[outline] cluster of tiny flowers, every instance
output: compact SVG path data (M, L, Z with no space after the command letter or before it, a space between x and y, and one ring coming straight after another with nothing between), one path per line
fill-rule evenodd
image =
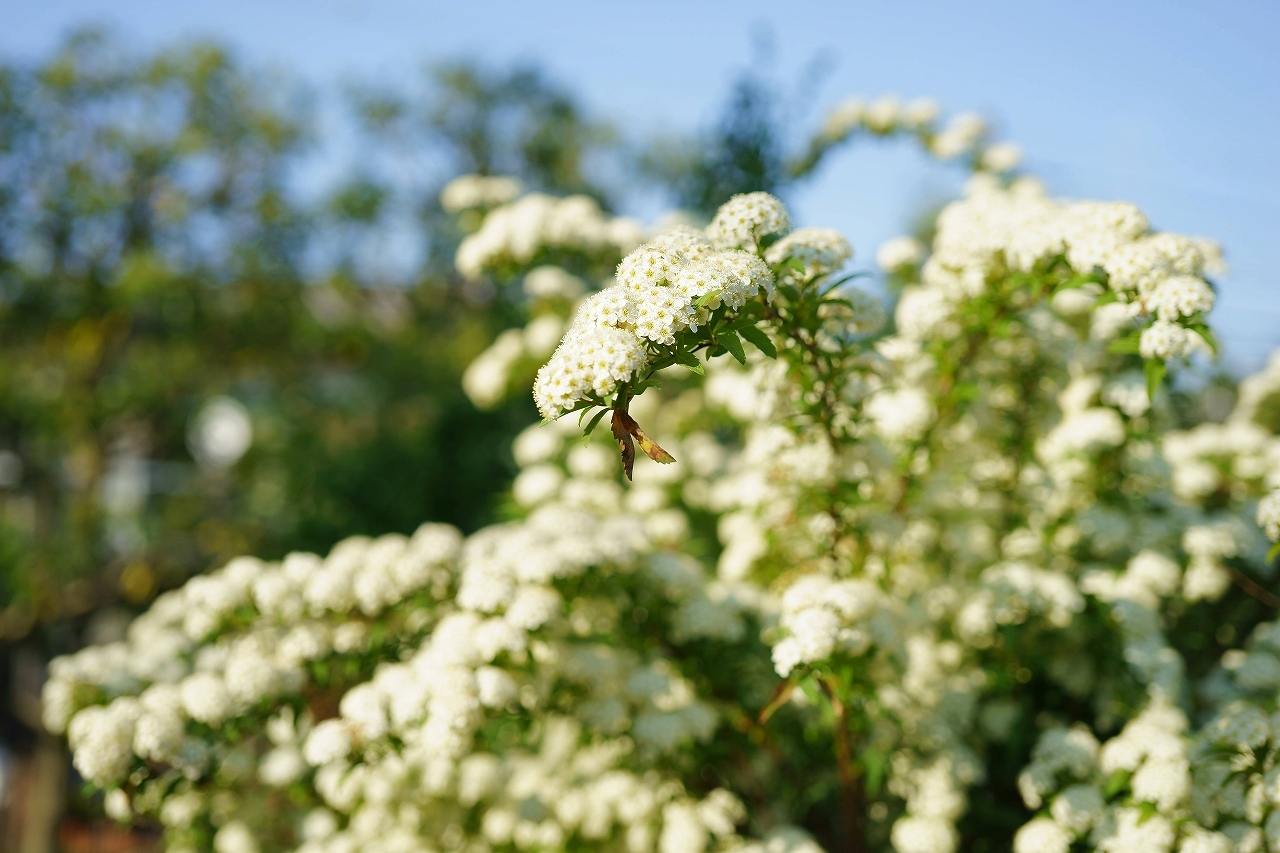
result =
M1277 489L1262 499L1259 503L1256 514L1257 523L1261 527L1268 538L1273 541L1280 541L1280 489Z
M1193 785L1189 803L1195 823L1230 841L1214 849L1262 851L1280 847L1280 800L1275 793L1275 779L1280 773L1280 723L1275 699L1280 682L1280 625L1272 621L1257 627L1243 649L1231 649L1223 655L1219 669L1208 679L1204 692L1213 699L1217 711L1196 733L1191 752Z
M782 233L790 226L786 211L778 200L761 192L735 197L722 207L705 234L688 226L677 225L627 255L618 266L615 284L583 300L561 344L536 376L534 399L543 417L552 420L586 399L606 401L622 384L637 377L661 348L674 346L677 333L700 328L716 308L740 309L749 300L772 293L773 275L763 260L740 246L754 247L757 236ZM830 242L825 238L815 244L822 257L832 258Z
M907 814L895 821L890 836L894 849L900 853L952 853L959 847L959 836L954 823L964 813L967 803L960 777L970 776L965 782L977 781L948 756L943 756L926 765L899 771L894 787L898 789L905 800Z
M788 635L774 646L772 653L775 669L784 677L799 665L828 659L838 652L855 656L862 654L871 646L874 638L872 618L883 605L880 590L865 581L851 580L837 581L818 575L801 578L786 590L782 597L781 627Z
M915 440L921 438L933 421L935 413L933 404L926 392L919 388L907 388L894 390L886 389L874 394L866 403L865 410L878 435L888 440Z
M926 250L924 245L916 238L908 236L899 236L891 239L882 244L878 250L876 256L877 265L885 272L892 272L908 268L914 268L924 259Z
M1169 360L1208 346L1192 325L1213 308L1215 293L1200 276L1218 267L1218 251L1211 243L1174 234L1150 232L1146 217L1134 206L1122 203L1081 202L1062 204L1047 198L1037 182L1021 178L1006 189L989 179L975 178L971 182L966 199L949 205L940 215L932 253L921 272L921 281L900 304L898 325L918 340L936 334L960 302L987 292L991 278L1007 270L1030 271L1061 256L1079 274L1103 273L1117 300L1099 307L1095 330L1100 337L1114 337L1127 326L1137 332L1132 320L1144 316L1150 319L1138 338L1138 350L1144 358ZM887 259L895 265L905 265L905 254Z
M784 205L772 195L762 192L753 192L734 196L719 209L707 228L707 235L715 247L722 250L735 249L756 250L762 238L772 235L785 235L791 228L790 216Z
M1188 822L1188 800L1192 785L1186 715L1163 699L1156 698L1115 737L1101 745L1086 728L1052 729L1042 735L1028 768L1019 776L1018 784L1028 808L1048 811L1022 826L1014 837L1014 853L1067 852L1078 841L1086 841L1091 849L1102 851L1154 850L1170 852L1181 835L1184 850L1209 843L1208 849L1230 849L1212 846L1227 840L1220 834ZM1124 779L1123 788L1116 790L1115 779Z
M797 261L808 275L826 275L841 268L852 257L853 251L851 245L837 230L819 228L801 228L789 234L769 247L765 254L766 261L773 266L778 266L790 259Z
M1280 486L1280 439L1249 419L1240 416L1242 406L1238 408L1225 423L1205 423L1186 431L1171 432L1165 436L1161 450L1171 466L1171 480L1175 494L1188 501L1200 502L1223 490L1245 494L1260 494L1268 489Z
M216 746L193 731L192 723L215 727L251 711L262 702L302 689L309 664L335 656L362 652L368 643L367 620L414 595L441 597L450 589L450 565L462 537L446 525L425 525L412 537L393 535L374 540L359 536L338 544L326 559L298 553L275 565L244 557L157 599L150 610L131 625L128 640L53 660L44 690L44 723L52 731L67 733L77 768L88 779L101 786L119 785L139 761L169 764L195 779L208 771Z
M520 193L521 187L519 181L505 176L490 176L471 174L457 177L448 183L440 193L440 205L446 212L459 213L467 210L492 208L513 201Z
M1154 233L1132 205L1054 202L1027 180L1002 188L981 179L943 213L930 246L905 237L884 246L876 261L904 288L891 335L879 335L881 304L868 293L817 309L811 338L777 336L779 358L709 359L704 381L681 372L632 400L630 412L679 462L641 469L624 485L615 450L601 431L584 443L573 418L524 430L514 442L513 520L464 537L447 528L340 544L329 556L292 555L278 565L243 559L158 601L123 642L55 661L43 699L47 724L70 738L78 772L108 793L103 806L118 819L157 814L173 849L241 853L290 847L301 853L602 849L640 853L822 853L813 839L785 826L755 841L738 834L752 816L731 789L769 806L778 755L751 752L762 741L792 759L790 733L829 740L830 765L812 764L815 793L837 782L836 697L883 776L865 793L868 840L904 853L955 853L986 818L969 810L969 791L987 785L991 758L1039 729L1040 739L1015 781L1027 813L1013 840L1014 853L1200 853L1280 848L1279 629L1266 624L1207 677L1199 677L1164 632L1190 604L1209 610L1232 593L1232 562L1259 568L1280 523L1280 447L1265 418L1280 387L1280 358L1242 385L1227 421L1171 432L1170 400L1151 394L1132 358L1100 345L1148 322L1146 356L1171 326L1197 341L1218 257L1210 244ZM849 246L831 231L787 229L786 210L768 195L734 198L707 231L677 225L626 256L612 285L584 299L534 391L544 416L610 397L721 306L744 306L780 281L776 301L847 264ZM534 325L503 334L475 368L467 393L493 400L549 342L552 319L592 288L562 268L542 266L523 276ZM1013 168L1015 150L984 144L985 126L967 116L938 131L934 104L848 104L831 133L912 131L941 156L964 156L979 171ZM513 278L551 254L590 281L604 280L623 250L541 234L486 254L481 267ZM715 763L723 745L742 752L756 785ZM1176 703L1196 696L1198 729ZM255 801L278 803L279 815L254 812ZM318 684L324 672L359 674Z
M521 364L527 362L539 363L554 351L565 331L565 321L553 312L536 316L521 329L509 329L500 334L493 343L469 364L462 378L462 386L469 399L480 409L491 409L504 399Z
M820 151L841 143L861 131L878 136L907 135L915 137L928 153L942 160L964 159L976 170L1000 174L1011 172L1020 166L1022 159L1021 147L1011 142L988 143L989 129L982 117L972 112L954 115L946 124L938 125L941 109L937 102L929 98L921 98L905 103L892 94L870 101L855 97L841 102L829 114L812 147Z
M532 193L493 209L486 215L479 229L465 238L459 246L455 258L456 268L466 279L480 278L486 270L505 264L530 264L541 252L556 251L619 255L631 250L643 239L641 226L632 219L612 217L603 212L594 200L586 196L555 197L538 193Z

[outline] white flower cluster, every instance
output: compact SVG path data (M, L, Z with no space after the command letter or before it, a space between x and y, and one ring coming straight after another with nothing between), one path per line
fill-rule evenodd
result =
M1111 337L1140 314L1152 318L1139 338L1139 352L1146 358L1173 359L1207 346L1199 333L1190 327L1213 307L1215 293L1199 275L1213 269L1219 250L1207 241L1165 233L1150 233L1146 217L1134 206L1122 203L1081 202L1062 204L1047 198L1037 181L1022 178L1007 188L978 176L971 181L966 198L945 208L938 218L938 231L931 255L921 271L921 288L931 295L927 298L915 290L899 304L898 326L906 336L919 341L937 333L960 301L987 293L990 279L1006 270L1028 271L1061 256L1077 274L1103 273L1117 301L1100 307L1096 324L1102 337ZM894 251L887 260L896 266L905 265L905 250L900 261Z
M507 398L512 389L530 376L553 352L563 336L567 323L562 315L567 307L575 306L588 289L583 280L557 265L542 265L529 270L523 277L523 293L534 305L534 315L521 329L509 329L499 334L492 343L469 364L462 378L463 390L474 404L481 409L493 408Z
M924 97L904 104L897 96L887 95L869 102L861 98L847 99L832 110L814 144L825 148L840 143L860 130L879 136L906 134L915 135L928 152L941 159L970 158L976 168L998 173L1007 172L1017 168L1021 161L1021 150L1017 145L1007 142L983 145L989 132L985 121L973 112L955 115L946 125L939 128L937 122L941 110L936 101Z
M918 239L908 236L900 236L891 239L882 244L878 250L876 256L877 265L887 273L917 266L925 258L926 248Z
M440 599L451 590L451 565L461 538L451 526L426 524L412 537L392 535L373 540L358 536L338 544L327 558L295 553L278 565L247 558L236 559L217 572L194 578L183 589L160 596L149 611L132 624L127 641L53 660L44 690L44 723L53 732L67 731L76 764L87 778L102 786L119 784L139 760L169 763L195 778L206 772L213 748L192 731L191 722L216 727L279 695L298 691L307 679L307 667L332 655L359 653L368 643L367 619L419 593Z
M801 664L826 660L838 652L856 657L872 646L876 634L872 624L876 611L885 606L880 592L873 584L857 580L836 581L815 575L802 578L790 586L783 595L780 625L788 634L773 647L772 655L776 672L785 677Z
M896 390L884 389L877 392L866 401L865 411L880 436L890 441L901 440L911 441L921 438L932 423L935 415L933 402L924 390L916 387L908 387Z
M1280 401L1280 349L1271 354L1267 364L1263 370L1242 380L1237 387L1237 402L1232 418L1256 423L1266 404Z
M593 199L582 195L560 198L538 193L532 193L490 210L475 233L468 235L459 246L455 258L457 269L467 279L477 279L488 269L507 264L525 265L533 262L541 253L559 251L618 256L631 250L643 239L641 226L632 219L607 216Z
M559 347L538 374L534 386L535 401L544 418L554 419L587 398L606 400L621 384L634 378L651 362L652 347L674 346L676 333L704 326L712 312L723 305L734 311L760 295L772 293L773 277L769 267L755 255L738 247L754 247L758 236L783 232L790 226L786 211L778 200L761 192L734 197L722 207L705 234L687 226L676 226L626 256L617 269L616 283L584 300Z
M552 353L564 334L565 323L557 314L547 313L535 317L523 329L509 329L500 334L493 343L469 364L462 378L462 386L469 399L480 409L489 409L497 405L505 398L513 377L518 374L520 365L525 362L538 363Z
M1280 847L1276 698L1280 693L1280 630L1268 623L1202 678L1183 628L1210 621L1213 642L1230 643L1242 596L1231 576L1265 571L1266 537L1280 533L1280 458L1269 414L1280 387L1280 360L1243 384L1228 419L1177 432L1170 399L1150 394L1132 355L1108 351L1107 341L1149 322L1147 353L1178 350L1212 303L1210 245L1151 231L1131 205L1054 202L1024 179L1003 188L982 179L941 215L934 243L886 246L879 261L904 286L892 336L877 335L877 301L863 293L777 333L779 358L709 359L704 380L678 370L630 402L630 412L680 461L641 469L628 487L603 431L583 444L571 419L524 430L512 448L519 471L510 494L522 518L463 538L447 528L340 544L327 558L294 554L278 565L244 559L159 600L124 642L54 662L44 701L49 727L67 731L81 775L112 792L105 804L114 816L159 815L173 849L244 853L279 843L305 853L576 849L589 845L631 853L821 853L815 841L786 828L747 841L738 828L770 826L773 792L797 785L826 804L840 785L836 696L865 786L867 834L901 853L954 853L996 808L1017 852L1207 853ZM789 228L786 210L768 195L735 197L706 232L677 225L625 257L613 285L587 298L538 381L538 404L548 416L618 392L680 336L768 294L776 318L822 289L803 285L848 263L849 245L831 231ZM888 101L846 108L839 133L912 130L940 154L967 155L976 169L1012 169L1012 151L984 146L985 127L966 117L937 132L935 106ZM552 252L589 280L602 280L622 251L540 233L518 254L507 245L480 263L511 277ZM534 319L545 324L588 287L563 269L543 267L523 279ZM469 393L515 384L535 347L528 328L503 334ZM989 764L1036 741L1011 799ZM277 787L306 805L269 815L254 810ZM805 820L837 826L841 813L818 804ZM797 756L805 761L799 782L778 775ZM826 737L830 762L813 761L815 738Z
M1070 850L1079 839L1087 841L1091 849L1119 853L1134 850L1171 851L1180 834L1186 851L1193 838L1197 844L1216 843L1222 836L1186 823L1191 784L1185 714L1157 698L1126 726L1119 735L1101 745L1087 729L1051 729L1041 737L1028 768L1019 776L1019 787L1029 808L1040 809L1048 802L1048 814L1035 818L1020 828L1014 839L1014 853ZM1127 780L1118 791L1113 781L1118 778Z
M520 193L521 187L519 181L505 176L490 176L470 174L460 176L452 180L442 189L439 200L442 208L447 212L456 213L480 208L487 209L513 201Z
M900 853L951 853L957 849L960 840L955 825L956 820L964 813L967 803L951 759L944 756L927 765L901 773L902 781L898 786L905 800L907 814L894 823L890 836L894 849ZM969 777L968 782L977 781Z
M1165 436L1162 450L1172 467L1172 485L1177 496L1192 501L1200 501L1223 489L1280 485L1280 439L1255 424L1233 416L1224 424L1205 423L1187 431L1171 432Z
M1275 541L1280 541L1280 488L1269 494L1259 502L1256 514L1256 521L1270 540Z
M715 247L720 250L741 249L754 252L759 246L759 241L765 237L786 235L791 229L790 216L784 205L772 195L762 192L753 192L734 196L720 207L707 228L707 236ZM837 234L824 230L816 230L800 237L800 244L807 242L815 244L816 251L824 257L840 249L835 244L843 239Z
M774 243L765 251L765 260L772 266L778 266L791 259L798 263L807 275L825 275L840 269L853 255L852 246L837 230L820 228L802 228L796 230Z
M1215 850L1268 850L1280 844L1280 800L1275 793L1275 779L1280 773L1280 722L1275 698L1280 687L1280 625L1272 621L1257 627L1243 649L1232 649L1223 655L1220 668L1209 680L1204 691L1214 699L1217 712L1196 733L1191 752L1193 785L1189 799L1196 824L1215 831L1212 835L1229 839Z

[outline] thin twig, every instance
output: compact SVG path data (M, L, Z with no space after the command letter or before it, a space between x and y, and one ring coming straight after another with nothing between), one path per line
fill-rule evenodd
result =
M777 686L763 710L759 714L757 720L759 725L765 725L771 716L789 699L796 685L796 681L793 677L785 680Z
M1280 598L1257 583L1238 569L1228 566L1228 570L1235 584L1252 597L1269 607L1280 610Z
M759 724L748 714L734 706L730 706L729 713L733 726L747 736L752 743L764 749L779 770L784 773L798 787L804 787L804 781L787 755L771 738L767 728Z
M837 772L841 793L841 816L847 843L846 850L850 853L865 853L866 847L864 825L864 813L865 798L859 775L854 769L849 730L848 712L835 687L824 678L818 681L831 704L835 717L835 750L837 762Z

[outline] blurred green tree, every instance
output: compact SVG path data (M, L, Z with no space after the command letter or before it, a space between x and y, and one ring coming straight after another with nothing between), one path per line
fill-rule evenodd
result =
M605 194L586 178L585 164L612 140L608 129L585 119L571 97L531 69L497 74L457 63L432 70L421 93L359 92L353 100L363 133L360 162L319 205L300 200L293 183L313 149L315 104L290 80L241 67L225 50L205 43L141 57L99 32L81 32L40 68L0 68L0 593L0 637L14 642L40 625L53 649L74 643L71 621L110 601L144 602L158 590L237 553L276 555L295 549L322 549L347 534L411 530L428 517L472 528L484 520L508 473L504 437L535 417L528 400L480 414L459 391L460 371L515 314L488 290L464 285L450 269L458 225L439 208L438 190L449 177L467 172L514 174L541 190ZM388 253L409 258L398 272L379 263Z

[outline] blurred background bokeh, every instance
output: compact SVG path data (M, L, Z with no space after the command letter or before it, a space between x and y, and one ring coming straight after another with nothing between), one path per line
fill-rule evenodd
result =
M448 180L466 173L516 176L525 188L593 197L604 209L650 221L675 208L703 215L735 192L764 188L785 197L802 220L841 228L865 258L881 240L917 225L961 180L912 151L878 149L806 163L802 145L827 107L850 94L934 95L953 109L978 109L1028 152L1028 165L1058 194L1134 200L1163 228L1221 239L1230 265L1215 316L1225 351L1220 370L1234 374L1257 368L1280 339L1280 296L1269 255L1280 242L1280 166L1269 142L1280 135L1280 57L1268 42L1280 19L1276 5L1073 4L1055 9L1025 4L675 4L319 2L7 2L0 2L0 557L0 850L151 850L151 837L107 828L72 777L60 744L39 732L38 689L49 657L113 637L157 593L236 554L319 550L352 533L410 532L426 518L470 529L503 516L511 436L537 417L527 399L480 410L461 391L462 371L520 313L504 291L465 281L452 270L459 227L437 198Z

